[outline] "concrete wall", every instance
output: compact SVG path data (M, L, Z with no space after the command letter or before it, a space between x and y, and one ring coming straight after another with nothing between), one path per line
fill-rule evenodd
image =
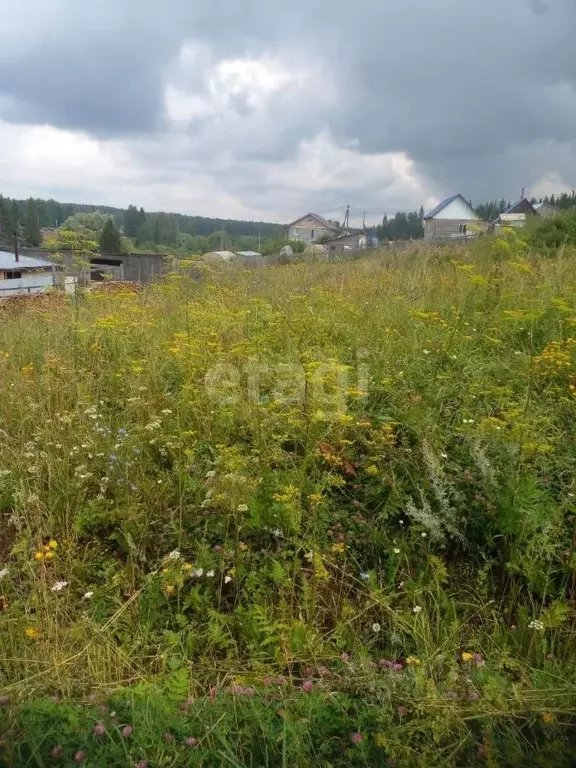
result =
M488 222L471 219L466 220L458 219L429 219L424 222L424 239L429 242L463 241L476 239L481 232L486 232L489 226ZM480 228L480 232L476 231Z

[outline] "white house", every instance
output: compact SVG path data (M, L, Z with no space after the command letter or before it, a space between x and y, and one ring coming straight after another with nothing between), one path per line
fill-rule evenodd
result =
M471 206L460 193L446 199L424 216L424 239L428 241L455 241L471 239L478 236L478 228L484 231L488 228L487 222L483 222Z
M288 238L291 240L299 240L310 243L314 242L323 237L336 235L338 231L337 227L320 216L313 213L309 213L304 216L291 223L289 226Z

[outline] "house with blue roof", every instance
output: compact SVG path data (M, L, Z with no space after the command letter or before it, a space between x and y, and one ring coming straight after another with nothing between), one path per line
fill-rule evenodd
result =
M455 194L445 199L424 216L424 239L431 242L452 242L465 241L476 238L483 232L487 231L489 224L481 220L467 200L460 194Z

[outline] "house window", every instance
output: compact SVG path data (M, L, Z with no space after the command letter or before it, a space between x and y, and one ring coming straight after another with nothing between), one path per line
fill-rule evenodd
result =
M314 239L315 230L313 228L311 231L311 239Z
M463 234L466 235L467 233L467 225L461 225L463 224L459 225L459 234Z
M7 273L6 271L5 279L21 279L22 277L22 272L20 271L8 271Z

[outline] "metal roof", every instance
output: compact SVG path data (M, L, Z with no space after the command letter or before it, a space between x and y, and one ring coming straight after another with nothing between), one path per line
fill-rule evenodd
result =
M257 252L252 251L248 250L250 251L241 251L235 252L237 256L248 258L262 257L262 254Z
M509 206L503 213L504 214L518 213L516 209L521 206L522 203L526 203L534 210L536 210L530 201L526 197L516 201Z
M18 271L31 269L46 268L56 266L51 262L21 255L19 257L19 261L15 261L15 255L16 254L4 251L0 251L0 271L13 270Z
M440 203L433 209L424 216L424 219L428 219L433 218L445 208L457 199L459 198L469 207L471 207L462 195L458 193L447 198Z

